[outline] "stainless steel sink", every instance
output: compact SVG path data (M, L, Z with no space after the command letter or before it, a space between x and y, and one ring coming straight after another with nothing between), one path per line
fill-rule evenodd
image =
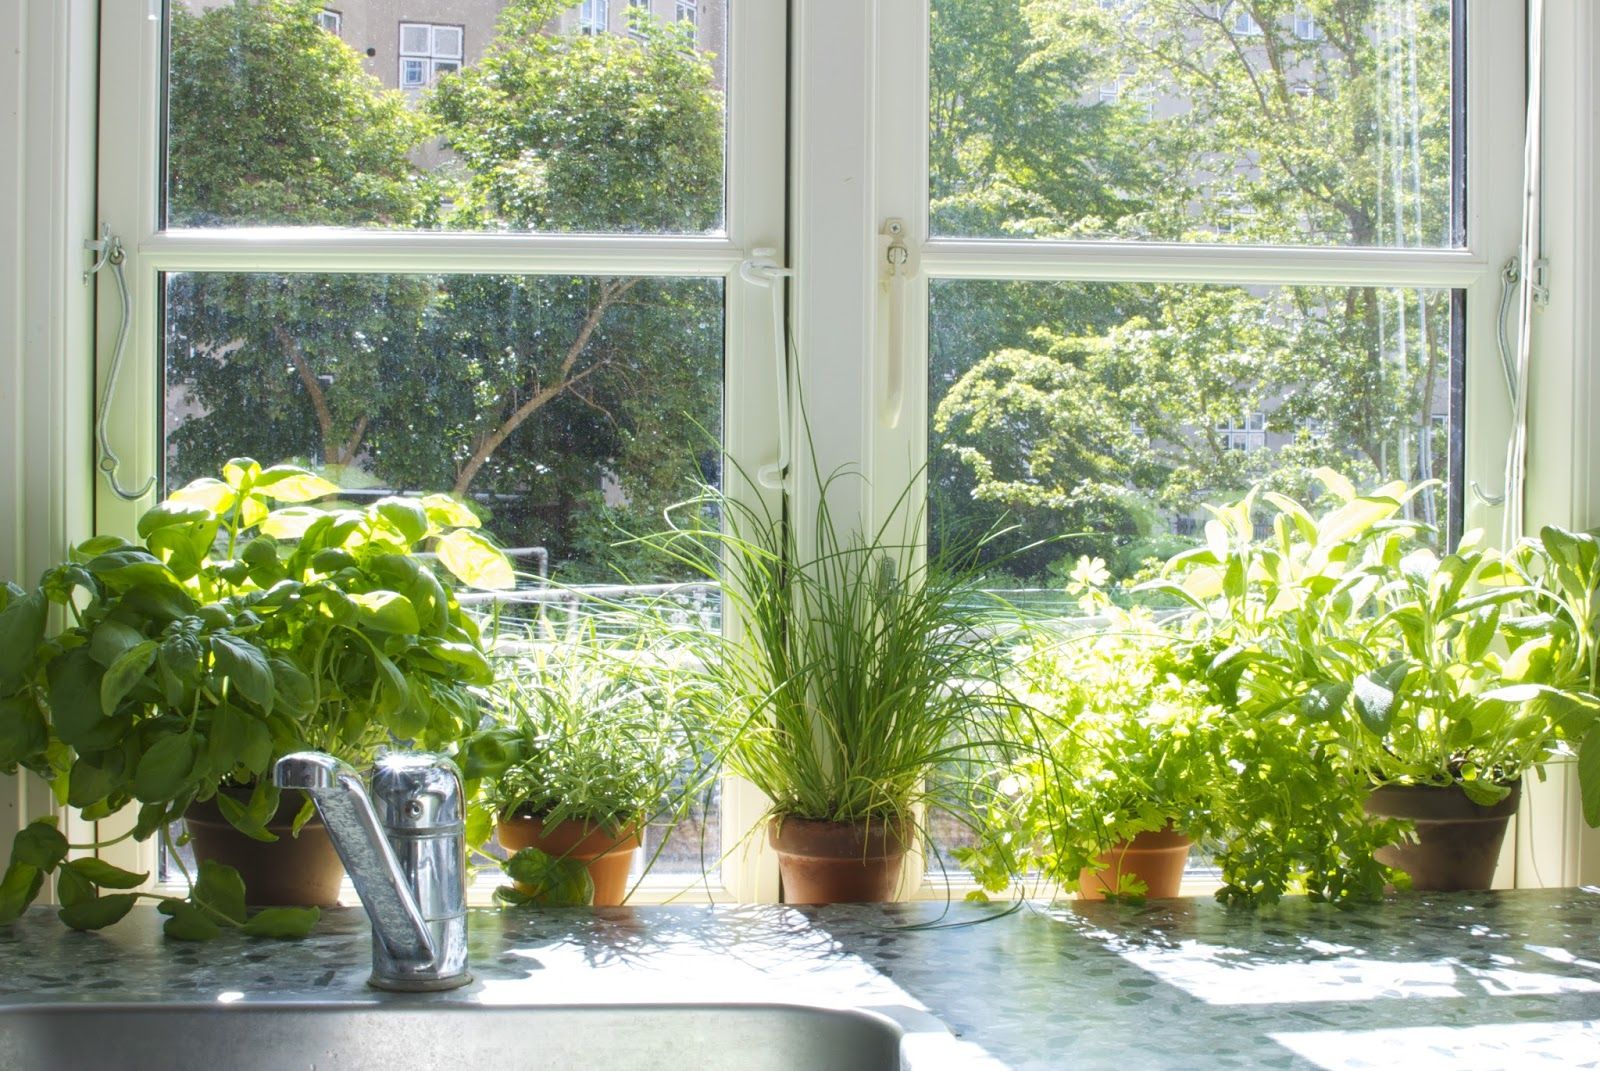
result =
M864 1012L792 1006L700 1004L600 1005L513 1007L428 1004L126 1004L84 1003L14 1007L0 1011L0 1068L77 1068L194 1071L400 1071L483 1067L504 1071L603 1069L620 1071L900 1071L902 1029L885 1018Z

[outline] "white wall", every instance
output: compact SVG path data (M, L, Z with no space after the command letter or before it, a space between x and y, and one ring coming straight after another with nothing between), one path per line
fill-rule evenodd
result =
M17 43L16 62L8 66L0 96L0 377L0 576L30 587L46 565L59 560L69 543L89 532L92 500L92 325L91 288L82 283L82 240L92 234L95 85L93 28L96 16L93 0L0 0L0 37ZM49 795L35 779L0 779L0 849L9 854L9 833L16 823L50 811Z

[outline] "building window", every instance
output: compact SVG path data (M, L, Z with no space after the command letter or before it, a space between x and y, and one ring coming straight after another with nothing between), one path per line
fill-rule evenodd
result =
M1297 38L1304 41L1316 41L1322 38L1322 31L1315 18L1306 9L1297 9L1294 19L1294 32Z
M439 75L460 70L463 56L463 28L458 26L411 23L400 23L399 82L402 89L417 89L430 85Z
M1113 104L1118 101L1120 94L1120 85L1116 80L1099 85L1098 90L1098 101L1103 104Z
M1224 449L1231 451L1249 452L1262 449L1266 446L1266 432L1265 413L1258 411L1242 415L1238 421L1221 421L1216 424L1216 431Z
M687 22L693 26L698 26L698 0L676 0L676 21Z
M608 0L582 0L579 16L579 33L590 35L604 33L608 27Z
M340 12L332 10L324 10L316 14L315 18L318 25L323 29L335 35L340 35L342 27L342 16Z
M1235 33L1245 36L1261 36L1264 31L1251 12L1244 10L1237 11L1232 20L1232 28Z

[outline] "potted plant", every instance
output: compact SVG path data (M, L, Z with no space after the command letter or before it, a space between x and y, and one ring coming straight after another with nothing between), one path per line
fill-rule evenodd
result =
M857 536L835 524L828 502L848 476L838 473L820 483L810 545L803 546L790 519L707 486L700 496L668 512L682 522L648 542L721 584L724 606L734 623L707 660L716 698L709 715L728 769L753 783L771 801L764 832L778 856L784 901L792 903L858 902L891 899L916 831L918 809L934 800L929 776L942 764L974 756L982 745L995 743L1001 646L966 587L972 564L947 555L924 561L913 541L895 539L889 525ZM700 523L709 516L723 522L718 530Z
M647 824L672 826L710 777L696 714L705 705L698 693L704 686L698 670L671 635L652 631L641 615L628 615L621 636L603 636L592 617L576 618L562 628L541 620L527 638L497 659L497 681L490 693L490 724L469 737L463 749L467 779L482 782L480 807L487 810L470 823L474 849L487 840L491 816L499 846L513 856L506 867L515 884L500 897L509 902L579 902L611 907L625 902L629 876ZM581 863L584 874L559 862Z
M385 499L363 509L307 505L339 489L304 469L235 459L219 479L196 480L144 515L138 525L142 546L103 536L84 543L31 594L12 589L0 622L8 653L3 680L5 721L29 746L13 759L48 777L62 800L95 820L138 804L132 838L167 837L170 823L209 802L230 831L255 842L246 850L211 851L197 839L201 868L229 860L256 865L246 880L251 904L332 901L340 871L329 847L332 887L262 889L274 874L290 868L269 853L284 841L272 823L288 816L291 835L315 815L308 800L287 815L267 771L282 753L313 747L366 763L380 746L406 740L427 747L451 747L475 718L476 702L468 687L492 679L476 629L415 550L426 541L447 569L468 583L498 584L510 581L509 564L480 534L472 512L450 499ZM44 628L48 604L68 607L72 623L56 634Z
M1337 504L1320 518L1284 495L1263 496L1272 517L1272 536L1254 539L1255 496L1217 513L1208 528L1208 545L1177 560L1165 590L1183 593L1206 616L1214 634L1229 645L1213 676L1245 705L1259 712L1279 710L1320 729L1319 746L1335 750L1353 783L1366 791L1368 812L1409 832L1405 842L1374 847L1378 860L1409 874L1412 887L1426 889L1487 888L1523 774L1548 758L1556 733L1548 715L1512 700L1503 691L1531 656L1523 650L1498 651L1503 609L1526 597L1525 588L1503 584L1486 588L1496 557L1468 533L1454 553L1439 556L1426 525L1397 516L1419 489L1395 482L1363 496L1336 473L1319 473Z
M1173 671L1172 645L1179 640L1143 610L1126 611L1113 604L1105 588L1110 578L1101 559L1081 558L1067 583L1087 618L1059 627L1033 626L1027 642L1017 649L1014 693L1022 704L1008 734L1018 757L995 772L1000 790L986 812L995 835L957 854L991 892L1005 888L1016 874L1031 873L1083 898L1176 896L1192 842L1188 831L1206 827L1232 772L1219 764L1216 742L1223 713L1203 687Z

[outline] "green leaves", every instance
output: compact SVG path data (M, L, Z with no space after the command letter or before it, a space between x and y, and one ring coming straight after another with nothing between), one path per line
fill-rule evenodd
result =
M1596 723L1583 737L1578 752L1578 768L1582 806L1586 822L1592 827L1600 827L1600 723Z
M57 915L63 923L76 930L87 931L97 930L116 923L128 914L138 899L137 894L119 893L92 898L81 902L62 906Z
M264 713L271 713L274 703L274 677L267 658L258 647L242 639L223 633L217 633L211 637L211 650L218 672L228 680L233 688L256 705Z
M34 821L17 833L13 843L11 857L12 861L26 864L47 872L53 870L68 854L68 842L56 827L53 818Z
M446 533L439 538L436 548L440 561L451 573L468 586L481 589L509 589L515 587L515 576L506 556L475 531L464 529L457 529Z
M36 591L23 596L11 598L0 614L0 696L10 695L21 687L36 647L43 637L46 618L47 602L42 592Z
M251 936L280 939L300 939L309 935L321 917L317 907L272 907L259 910L242 925L243 932Z
M512 906L582 906L591 903L594 895L593 881L581 860L551 856L534 848L527 848L519 851L506 862L504 870L517 886L497 888L495 896L502 902Z
M182 732L161 737L145 751L139 761L134 779L134 795L143 802L161 802L175 798L183 788L194 768L198 754L199 739L194 732Z
M147 880L148 874L135 873L121 869L94 857L84 857L67 862L66 867L72 872L102 888L125 889L135 889Z
M100 711L107 717L112 716L128 693L155 662L160 645L155 640L145 640L129 648L112 662L101 681L100 692Z

